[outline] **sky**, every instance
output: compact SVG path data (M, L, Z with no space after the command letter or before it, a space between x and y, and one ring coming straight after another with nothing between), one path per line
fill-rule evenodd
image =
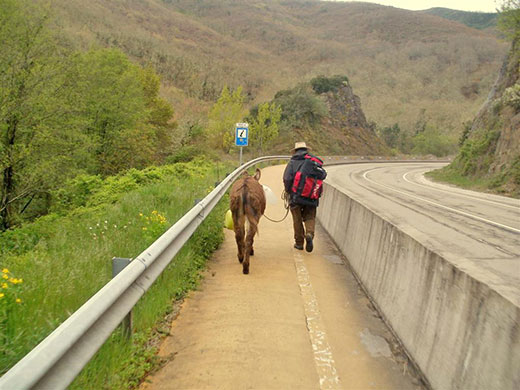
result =
M411 10L423 10L436 7L443 7L457 10L487 12L496 12L497 7L503 2L500 0L352 0L355 1L369 2ZM330 1L344 1L342 0L327 0Z

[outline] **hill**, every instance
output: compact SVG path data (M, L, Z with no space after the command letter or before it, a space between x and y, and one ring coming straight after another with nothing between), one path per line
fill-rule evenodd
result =
M151 65L162 75L163 95L174 104L180 131L204 120L208 108L216 99L225 84L233 89L242 85L251 105L272 99L279 90L290 88L317 75L346 74L363 103L368 120L385 127L397 122L404 131L414 132L417 123L428 123L446 132L461 132L461 124L474 116L492 85L507 47L490 32L477 30L436 16L368 3L358 3L282 0L138 0L106 1L56 0L52 3L59 13L62 26L76 45L85 48L96 46L120 48L141 64Z
M471 12L455 10L446 8L436 7L421 12L442 17L443 18L462 23L469 27L481 30L496 27L498 13Z
M507 2L502 5L498 26L505 37L511 41L511 48L500 70L498 79L491 90L486 101L472 122L468 124L460 139L461 147L459 153L450 165L439 171L431 172L432 176L439 179L472 188L478 188L507 194L516 197L520 197L520 23L520 5L516 2Z
M483 188L520 197L520 41L515 41L512 46L511 50L501 69L499 77L492 90L487 100L471 124L463 134L461 150L451 165L433 175L442 180L453 181L460 185L461 178L469 181L469 186Z

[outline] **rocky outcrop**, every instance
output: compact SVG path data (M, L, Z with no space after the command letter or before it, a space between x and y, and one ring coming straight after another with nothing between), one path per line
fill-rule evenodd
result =
M497 141L493 162L490 165L489 171L496 174L511 169L513 164L520 162L520 114L510 112L502 116L506 119L504 121L504 126L501 131L500 136ZM520 182L515 184L520 185Z
M500 111L498 115L502 124L502 128L499 136L494 154L494 160L490 166L490 172L498 173L505 169L509 169L511 165L520 159L520 106L511 103L508 91L513 91L515 86L520 87L520 41L512 50L505 63L505 72L502 72L497 82L497 96L495 96L494 104L497 104ZM487 110L493 111L493 102Z
M367 121L361 106L360 98L354 94L352 89L348 82L344 81L337 89L322 93L319 97L325 104L328 110L328 116L322 120L322 131L326 136L335 141L332 146L333 151L340 149L346 154L359 155L383 155L388 153L388 149L378 137Z
M329 120L332 125L339 127L351 127L369 129L368 123L362 110L360 98L354 94L352 89L346 81L338 88L337 92L330 91L322 95L329 110L330 116Z

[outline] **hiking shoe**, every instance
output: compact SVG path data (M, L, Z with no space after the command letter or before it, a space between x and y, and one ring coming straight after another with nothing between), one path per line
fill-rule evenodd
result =
M299 250L303 250L303 245L299 245L295 243L294 246L294 248Z
M306 244L305 248L307 252L312 252L313 250L313 237L309 234L305 236Z

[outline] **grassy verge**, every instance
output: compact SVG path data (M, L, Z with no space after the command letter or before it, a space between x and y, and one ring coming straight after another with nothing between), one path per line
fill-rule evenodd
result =
M79 197L62 196L56 206L57 212L17 229L0 234L0 268L5 271L7 286L0 301L0 374L6 371L103 286L111 277L111 257L135 257L194 205L194 199L204 198L217 180L216 171L211 164L199 161L140 171L136 171L100 182L86 178L71 184L71 192L81 189L84 196L79 205L74 203ZM120 332L116 331L71 386L72 389L124 389L136 387L143 375L156 365L155 348L149 341L156 329L156 325L172 309L171 301L181 297L199 281L199 272L206 260L223 239L222 227L223 215L227 207L225 199L210 215L134 309L134 336L131 342L125 341Z
M504 180L500 177L492 177L470 176L461 174L459 171L448 166L444 168L428 172L424 175L435 181L454 185L466 189L515 197L519 197L519 194L514 191L509 191L502 186Z

